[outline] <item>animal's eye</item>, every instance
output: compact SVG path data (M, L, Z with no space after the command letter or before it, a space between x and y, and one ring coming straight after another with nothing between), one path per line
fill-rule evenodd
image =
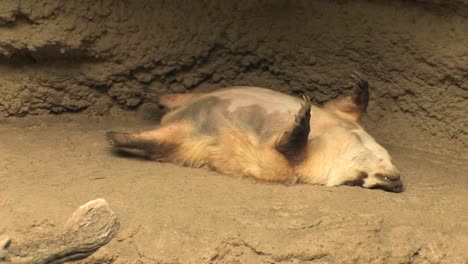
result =
M376 173L378 174L374 175L382 180L387 181L391 181L393 180L388 177L382 174L378 173Z

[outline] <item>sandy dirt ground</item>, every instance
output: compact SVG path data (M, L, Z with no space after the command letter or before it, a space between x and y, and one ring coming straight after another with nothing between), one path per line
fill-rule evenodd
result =
M393 146L387 146L402 174L407 188L406 192L398 194L352 187L325 187L306 185L285 186L278 184L267 184L248 179L225 176L203 169L186 168L131 158L114 156L103 137L106 130L142 129L155 124L133 116L114 118L91 118L84 115L64 115L0 120L0 235L27 236L30 232L52 228L64 222L79 205L96 198L105 198L119 217L121 224L120 232L113 240L84 263L332 263L468 263L468 169L466 160Z

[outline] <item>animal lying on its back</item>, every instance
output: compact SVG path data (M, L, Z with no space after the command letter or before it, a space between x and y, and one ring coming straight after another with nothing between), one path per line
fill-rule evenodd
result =
M327 102L323 107L312 106L307 96L301 99L264 88L252 87L232 87L208 93L170 94L160 96L160 103L171 110L163 117L160 127L149 131L138 133L108 132L106 136L109 142L120 151L134 152L138 151L152 160L170 162L197 167L205 165L221 173L253 177L260 180L282 182L293 182L297 180L306 183L330 186L343 185L356 185L368 188L379 188L394 192L401 192L403 188L399 172L393 164L388 152L373 139L358 123L367 106L369 97L368 82L358 75L353 75L357 89L355 96L342 96Z

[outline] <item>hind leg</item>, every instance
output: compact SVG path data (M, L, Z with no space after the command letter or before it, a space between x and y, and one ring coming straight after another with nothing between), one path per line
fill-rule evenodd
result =
M274 182L281 182L285 183L291 180L294 176L291 164L283 154L278 152L274 147L269 144L264 144L260 142L258 136L249 132L241 131L233 129L221 129L219 136L220 140L216 146L210 157L208 164L211 168L221 173L231 175L252 177L258 180Z
M173 124L148 131L137 133L116 132L112 131L106 133L106 138L109 143L116 148L127 153L140 154L154 160L165 161L171 161L175 158L177 150L187 133L189 127L184 124L178 122L177 124Z

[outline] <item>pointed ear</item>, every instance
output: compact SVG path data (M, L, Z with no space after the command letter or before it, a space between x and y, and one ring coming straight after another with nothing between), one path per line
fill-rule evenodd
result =
M341 96L335 99L329 101L325 103L324 108L334 113L343 118L358 122L359 122L363 114L366 112L368 104L369 98L369 85L367 80L362 77L362 75L356 72L356 73L350 76L354 79L353 85L355 88L354 94L351 96Z
M359 109L361 113L362 113L366 112L369 100L369 85L367 79L364 78L360 73L356 72L354 72L356 73L350 76L354 79L353 85L355 86L355 90L353 98L353 102Z

